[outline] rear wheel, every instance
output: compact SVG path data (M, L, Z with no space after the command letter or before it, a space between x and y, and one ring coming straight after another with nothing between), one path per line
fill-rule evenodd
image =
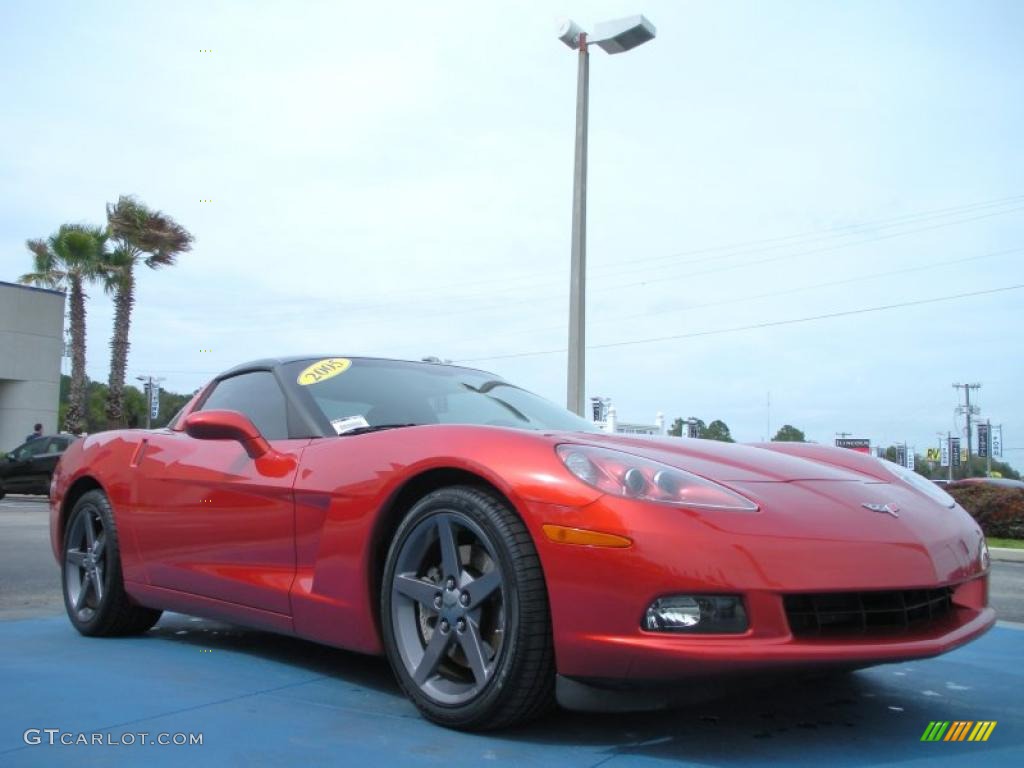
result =
M81 634L91 636L113 636L134 634L146 631L158 621L162 612L138 606L124 592L117 532L109 500L101 490L93 490L84 494L74 505L65 529L62 577L65 606L71 622Z
M428 719L445 726L469 730L483 730L507 726L537 716L553 702L554 666L550 618L545 584L536 550L522 520L499 498L481 489L461 486L437 490L420 500L401 523L390 547L382 586L381 612L385 650L402 688Z

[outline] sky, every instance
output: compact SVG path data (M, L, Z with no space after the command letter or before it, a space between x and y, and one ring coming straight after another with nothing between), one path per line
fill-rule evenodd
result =
M221 370L255 357L318 352L417 359L432 354L490 370L564 404L577 55L556 39L559 20L569 16L583 26L641 12L657 26L657 39L623 55L591 54L588 214L587 395L612 397L620 420L651 423L657 415L725 420L739 441L760 441L788 422L822 443L845 431L883 445L906 441L921 453L949 430L962 429L953 382L981 382L972 399L1003 432L1009 461L1024 470L1021 331L1024 326L1024 4L1008 0L869 2L522 2L39 2L0 4L0 280L13 281L31 266L24 240L48 235L66 221L103 222L105 205L128 193L176 218L195 235L195 248L170 269L140 271L128 376L161 375L170 391L191 391ZM113 306L95 286L88 305L88 374L106 381Z

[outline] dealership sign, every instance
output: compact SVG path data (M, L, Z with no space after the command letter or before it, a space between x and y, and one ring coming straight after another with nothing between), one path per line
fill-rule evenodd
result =
M870 439L836 438L835 443L836 447L844 448L856 451L861 453L870 454Z

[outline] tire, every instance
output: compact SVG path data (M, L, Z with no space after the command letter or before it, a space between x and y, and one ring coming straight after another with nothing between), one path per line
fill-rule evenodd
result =
M65 607L72 625L82 634L88 636L122 636L145 632L157 623L162 611L145 608L134 603L124 590L117 531L112 509L106 496L101 490L93 490L84 494L75 504L65 527L61 573Z
M436 490L417 501L398 527L388 552L381 592L381 614L384 648L401 688L428 720L446 727L470 731L492 730L524 722L543 713L554 704L555 668L549 605L540 561L525 525L507 503L487 491L465 485Z

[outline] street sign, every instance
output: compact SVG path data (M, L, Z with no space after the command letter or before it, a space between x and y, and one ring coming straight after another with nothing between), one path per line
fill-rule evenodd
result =
M952 466L956 468L961 466L963 457L962 456L960 445L961 441L959 437L949 438L950 446L950 451L952 459Z
M844 438L835 438L835 447L844 448L854 450L863 453L870 453L870 439Z
M1002 458L1003 454L1002 449L1002 425L999 425L991 430L991 456L998 458Z
M940 467L950 467L950 441L948 438L940 442Z
M926 460L930 462L939 462L941 459L941 454L942 452L940 448L926 448ZM947 466L944 463L943 466Z
M977 455L983 458L989 456L989 436L990 438L989 424L985 423L979 423L977 426L978 444Z
M904 466L908 469L913 471L916 467L916 459L914 450L909 447L905 449L906 458L906 462Z
M158 418L160 405L159 398L160 390L159 385L154 383L150 389L150 414L152 419Z
M906 447L901 445L896 447L896 463L900 465L905 467L907 463L906 454Z

